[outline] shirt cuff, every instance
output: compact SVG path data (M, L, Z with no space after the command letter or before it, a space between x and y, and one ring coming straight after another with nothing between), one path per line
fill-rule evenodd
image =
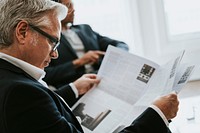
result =
M76 98L78 98L79 94L78 95L78 90L77 89L73 83L70 83L69 85L72 89L74 93Z
M158 107L154 105L150 105L150 107L156 111L160 116L163 120L167 127L168 125L169 127L169 122L163 113Z

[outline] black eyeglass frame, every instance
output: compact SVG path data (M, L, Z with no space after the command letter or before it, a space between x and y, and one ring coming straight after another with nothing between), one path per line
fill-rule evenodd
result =
M31 24L29 24L30 27L39 33L47 38L52 42L54 46L52 47L52 51L56 51L58 46L60 45L60 42L57 38L53 37L47 33L36 26L35 26Z

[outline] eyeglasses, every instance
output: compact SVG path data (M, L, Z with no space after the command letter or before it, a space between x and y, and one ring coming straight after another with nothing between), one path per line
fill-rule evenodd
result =
M29 24L30 27L39 33L47 38L52 42L53 46L52 47L52 51L56 51L58 46L59 46L60 42L57 38L53 37L44 31L37 27L31 24Z

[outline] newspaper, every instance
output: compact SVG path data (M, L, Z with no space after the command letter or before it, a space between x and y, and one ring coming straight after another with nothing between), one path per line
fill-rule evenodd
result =
M173 92L179 93L181 89L187 82L194 68L194 65L184 64L180 64L184 51L179 54L173 59L163 65L160 65L156 63L128 52L112 46L109 46L107 50L101 66L98 73L98 77L101 78L101 82L82 97L72 108L73 113L77 116L81 118L81 124L83 128L85 133L117 133L126 126L130 125L132 121L142 113L151 103L156 97Z

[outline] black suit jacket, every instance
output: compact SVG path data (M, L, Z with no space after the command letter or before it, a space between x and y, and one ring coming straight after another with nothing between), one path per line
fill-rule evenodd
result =
M70 132L74 133L83 132L81 127L69 108L66 105L55 93L46 88L33 78L19 68L1 59L0 60L0 119L0 132L3 133L65 133ZM69 91L69 86L65 88Z
M22 70L6 61L0 59L0 129L1 133L84 133L79 123L72 113L70 109L64 103L55 93L46 88ZM149 108L140 116L128 127L121 131L123 133L168 133L168 129L159 115L153 110L153 109Z
M58 88L59 87L71 82L75 81L77 79L85 73L85 67L81 67L77 69L76 69L72 63L72 61L78 58L75 51L73 49L69 43L62 34L61 36L60 45L58 48L59 57L55 60L52 60L49 66L45 69L46 73L46 75L44 79L47 83L47 84L52 85ZM109 44L123 49L128 50L128 45L123 42L122 42L108 38L109 37L102 36L94 31L93 31L89 25L75 25L70 28L74 31L75 31L81 40L84 46L86 52L90 50L97 50L106 51L107 48ZM93 65L93 67L96 72L99 68L102 60L101 58L98 63Z

